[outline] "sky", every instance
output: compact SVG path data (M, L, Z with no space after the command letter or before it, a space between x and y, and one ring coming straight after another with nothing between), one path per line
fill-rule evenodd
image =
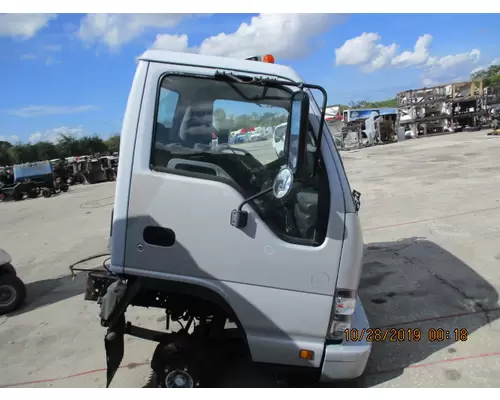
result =
M35 142L42 140L56 140L59 134L97 134L105 138L119 131L136 65L136 58L147 49L154 48L242 58L255 55L274 54L277 63L292 66L307 82L322 85L328 91L328 103L332 105L362 100L376 101L394 97L398 91L468 79L472 71L500 62L500 27L497 14L178 14L0 14L0 140Z

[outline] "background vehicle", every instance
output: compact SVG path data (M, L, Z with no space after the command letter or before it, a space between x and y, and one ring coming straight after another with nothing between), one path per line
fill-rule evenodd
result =
M262 141L267 139L265 129L261 127L257 127L256 129L255 127L255 131L249 133L248 136L248 141L252 141L250 142L257 141Z
M18 277L15 268L11 265L12 260L10 255L0 248L0 315L2 315L14 311L20 307L24 301L26 296L26 288L22 280Z
M156 385L163 387L219 386L219 376L239 362L250 362L288 377L305 377L325 381L358 377L365 368L371 347L369 342L345 342L344 333L347 328L367 329L368 322L357 293L362 265L363 244L358 214L359 194L351 191L339 156L325 123L326 91L320 86L305 84L292 68L273 64L272 56L265 56L262 62L149 50L140 58L126 109L120 144L120 159L111 229L111 261L106 271L89 273L85 299L99 302L101 323L107 330L105 337L109 385L123 358L125 334L159 342L150 364L156 375ZM273 107L289 120L284 136L286 154L278 159L269 145L252 143L244 147L232 147L222 135L216 144L212 143L214 105L217 101L234 102L250 109ZM166 313L166 332L152 331L126 322L125 311L129 305L158 308ZM174 97L169 119L157 112L168 108L161 100ZM318 107L311 90L319 90L323 96L323 105ZM178 322L182 328L174 331L171 322Z
M276 126L273 137L273 148L277 156L280 157L284 156L284 148L286 131L287 127L287 123L283 123L277 126Z
M69 186L59 177L55 177L50 160L31 163L13 165L13 183L9 185L5 185L0 188L0 197L4 200L12 199L16 201L22 200L26 194L29 198L36 198L41 192L44 197L48 197L61 191L66 192Z

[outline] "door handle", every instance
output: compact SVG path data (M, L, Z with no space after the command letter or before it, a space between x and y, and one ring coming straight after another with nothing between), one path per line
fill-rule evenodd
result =
M175 232L171 229L157 226L149 226L144 229L143 234L143 238L145 242L151 245L159 246L164 247L171 247L175 244L176 238Z

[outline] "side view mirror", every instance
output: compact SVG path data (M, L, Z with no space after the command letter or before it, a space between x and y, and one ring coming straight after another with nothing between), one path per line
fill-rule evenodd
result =
M289 169L295 174L301 167L305 156L307 133L309 117L309 97L306 92L301 90L294 93L291 100L291 109L287 126L286 144L285 142L286 149L285 152L287 161L286 164Z

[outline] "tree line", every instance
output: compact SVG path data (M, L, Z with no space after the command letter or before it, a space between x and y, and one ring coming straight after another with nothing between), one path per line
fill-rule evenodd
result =
M266 112L262 114L257 113L236 115L233 114L227 115L223 109L219 108L214 111L216 129L234 131L240 129L247 129L253 127L259 127L276 126L287 121L287 113L271 112Z
M372 102L364 100L354 101L350 101L348 105L340 105L340 111L342 112L348 109L371 108L397 108L397 98L391 98L386 100Z
M115 152L119 151L120 136L115 134L104 140L97 135L78 137L62 134L55 143L48 141L42 141L35 143L19 143L15 144L5 141L0 141L0 166L10 165L31 162L49 160L59 158L64 158L72 156L89 155L100 153Z
M484 86L500 86L500 65L492 65L487 68L482 70L477 71L471 74L471 80L475 81L482 80Z

